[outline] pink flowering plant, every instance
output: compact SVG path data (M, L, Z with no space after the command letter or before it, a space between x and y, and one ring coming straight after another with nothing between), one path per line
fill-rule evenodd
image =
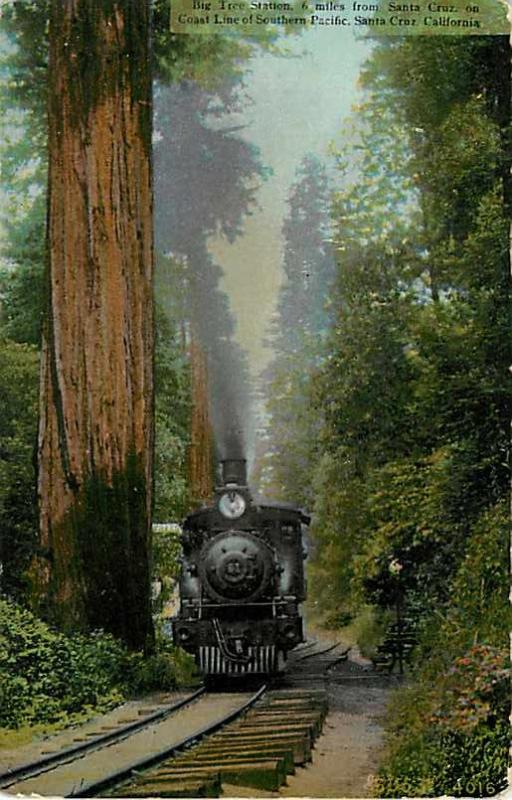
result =
M481 723L492 724L508 707L510 691L510 667L509 660L504 652L485 644L478 644L470 648L462 657L456 658L446 677L445 699L442 709L432 715L431 721L462 731L469 732L473 730Z

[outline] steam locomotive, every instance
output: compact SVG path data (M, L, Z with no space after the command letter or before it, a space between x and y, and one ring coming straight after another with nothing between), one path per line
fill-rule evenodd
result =
M223 478L222 484L216 488L213 503L191 513L184 522L182 536L183 551L180 584L180 610L173 623L173 640L194 656L204 676L242 676L258 674L273 675L283 669L288 652L304 639L299 605L305 598L304 557L302 533L310 519L303 511L291 505L275 503L253 496L247 485L245 460L229 459L221 462Z

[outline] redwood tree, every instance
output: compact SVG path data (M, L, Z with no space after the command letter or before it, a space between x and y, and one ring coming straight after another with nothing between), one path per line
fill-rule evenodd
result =
M149 1L141 0L51 0L48 118L49 122L49 163L47 313L43 342L38 453L40 521L40 551L32 566L35 600L63 627L103 628L120 636L132 647L146 646L151 640L149 565L152 492L153 412L153 263L151 147L151 84L149 58Z

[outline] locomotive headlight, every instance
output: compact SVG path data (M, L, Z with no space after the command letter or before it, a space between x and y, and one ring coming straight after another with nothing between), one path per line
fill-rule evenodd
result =
M234 491L229 491L221 495L218 505L219 510L223 516L229 519L236 519L242 516L246 509L246 502L242 495Z

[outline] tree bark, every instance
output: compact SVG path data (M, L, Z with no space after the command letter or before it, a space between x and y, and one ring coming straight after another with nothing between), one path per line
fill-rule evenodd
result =
M149 56L149 3L143 0L52 0L50 29L49 96L49 209L48 213L47 318L44 331L41 376L38 483L41 555L33 562L34 598L58 624L70 628L103 628L123 638L132 648L147 646L152 637L149 562L153 474L153 364L154 344L151 140L151 86Z

